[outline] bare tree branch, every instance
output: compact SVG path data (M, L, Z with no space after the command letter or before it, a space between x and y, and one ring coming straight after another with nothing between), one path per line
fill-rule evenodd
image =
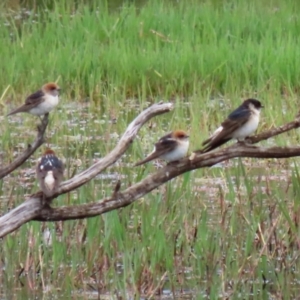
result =
M11 232L15 230L32 219L33 216L38 216L42 206L41 199L39 198L31 198L27 201L26 201L5 215L0 218L0 225L1 229L0 230L2 234L0 234L0 238Z
M266 131L255 136L250 137L246 140L254 144L260 142L260 141L268 139L275 136L283 133L300 127L300 116L299 113L293 121L276 128Z
M300 147L273 147L267 148L251 146L237 143L236 144L221 150L215 152L195 155L195 157L188 157L175 164L170 164L150 175L138 183L135 184L123 191L116 194L114 193L112 197L101 200L99 202L69 207L61 207L53 209L43 209L35 220L44 221L54 221L85 218L99 215L112 210L129 205L138 199L142 197L161 185L182 174L192 170L205 167L209 167L228 159L239 157L270 158L282 158L300 156ZM0 220L0 237L1 235L1 218Z
M48 114L45 114L40 124L37 129L38 131L37 136L33 144L31 145L29 144L26 150L22 153L11 163L7 166L3 168L0 169L0 179L4 178L6 176L12 172L21 165L45 142L44 136L48 123Z
M64 182L61 186L57 193L54 197L71 191L81 186L92 179L97 175L108 167L115 163L126 151L130 145L133 141L139 130L146 122L155 116L168 112L173 108L173 103L164 103L160 102L151 106L142 112L140 114L137 118L132 121L127 128L125 132L116 146L111 152L90 167L74 177Z
M130 145L141 127L149 120L153 117L170 111L173 107L173 103L159 103L151 106L139 114L139 116L132 121L127 128L125 132L116 146L111 152L87 169L71 179L64 182L57 193L51 198L46 200L48 201L60 195L73 190L79 187L95 177L99 173L114 163L123 155ZM11 211L0 219L0 230L2 233L0 237L15 230L23 224L39 215L39 211L43 208L42 201L43 193L38 192L25 201L22 205ZM46 208L52 210L49 206ZM23 214L26 209L26 215ZM22 214L21 218L17 217ZM11 216L14 219L10 219Z
M268 158L283 158L300 156L300 147L262 147L241 143L236 143L228 147L205 153L194 153L180 162L167 165L139 182L120 192L120 185L118 184L110 198L106 198L94 203L90 203L82 205L58 207L59 208L43 207L41 200L41 194L35 194L20 206L0 218L0 238L15 230L23 224L31 220L44 221L54 221L86 218L95 216L123 207L127 206L166 182L184 173L195 169L212 166L225 160L237 157ZM144 117L142 112L129 126L115 149L100 161L85 171L65 183L60 190L61 195L67 191L67 187L72 189L83 184L82 181L87 181L97 174L108 166L112 164L124 153L136 134L138 129L151 117ZM294 121L286 124L278 128L272 129L248 140L253 143L260 141L298 127L300 127L298 117ZM148 109L143 113L153 116L152 111ZM162 113L158 108L157 112Z

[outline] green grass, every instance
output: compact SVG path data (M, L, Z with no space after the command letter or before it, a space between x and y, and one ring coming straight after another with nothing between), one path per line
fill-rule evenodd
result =
M30 17L24 22L15 26L14 19L8 14L3 14L2 20L11 26L1 26L0 35L3 46L0 51L1 57L7 63L2 66L2 72L7 76L0 78L0 84L4 87L10 84L16 94L35 88L38 83L59 78L69 99L89 97L95 104L103 101L107 95L112 96L114 100L127 96L137 96L142 100L148 97L162 96L167 97L178 95L189 96L206 90L210 93L235 94L269 91L290 93L299 89L299 54L297 50L299 45L298 31L300 24L299 17L296 12L299 5L296 1L274 2L260 2L242 3L235 1L225 4L221 1L191 1L189 6L183 2L175 3L156 1L151 1L140 7L126 4L111 13L102 1L97 9L81 4L74 13L74 7L60 2L54 3L52 10L45 12L42 5L37 11L38 15Z
M146 1L137 5L125 3L120 7L115 3L80 1L47 1L36 8L36 14L22 20L14 19L20 13L1 8L0 46L1 68L0 84L3 93L10 86L1 98L1 164L7 164L34 138L37 119L25 114L4 118L7 111L24 101L25 96L39 88L44 82L58 80L63 89L62 102L51 118L47 134L47 144L66 160L66 179L86 168L113 148L126 127L139 112L151 103L163 100L175 102L175 108L173 112L155 118L141 130L137 139L122 159L96 179L72 193L58 198L52 205L69 205L97 201L112 194L117 178L122 181L122 189L143 178L155 169L151 163L145 167L133 168L132 164L152 150L154 141L175 127L185 129L191 134L191 151L200 147L202 142L245 97L257 97L265 104L259 131L290 121L298 111L299 69L299 4L295 1L216 1L197 1ZM199 299L217 299L230 294L232 299L264 299L276 295L286 299L298 297L300 263L298 258L299 214L299 174L297 160L268 160L243 159L226 162L220 167L193 171L171 181L130 206L92 219L52 223L30 222L3 239L0 249L0 285L4 294L27 298L40 297L47 288L49 296L86 298L94 293L111 296L118 294L124 298L157 295L164 290L172 295L188 293ZM0 183L1 214L23 202L25 195L38 189L34 176L35 160L42 154L40 149L30 160ZM298 131L293 131L261 144L266 145L295 145L299 143ZM53 242L48 245L43 236L47 229Z

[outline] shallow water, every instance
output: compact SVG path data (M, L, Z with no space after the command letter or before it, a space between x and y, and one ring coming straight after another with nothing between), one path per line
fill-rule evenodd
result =
M299 264L297 252L299 247L288 243L289 214L294 232L297 231L296 220L297 183L292 183L296 163L291 160L278 160L232 159L209 169L191 172L189 180L193 184L185 186L186 191L180 194L181 178L161 187L134 205L133 211L124 209L128 214L128 221L120 211L119 230L115 230L111 248L105 249L107 257L116 247L116 259L110 258L115 269L114 278L105 277L106 288L101 286L101 277L110 267L101 261L102 257L93 260L94 252L103 246L105 238L98 240L96 234L90 232L95 226L88 220L51 224L38 224L33 222L23 227L35 230L26 232L23 228L5 239L5 249L0 249L0 279L3 295L24 299L31 298L60 298L72 294L74 298L85 299L101 298L106 299L116 298L117 292L109 290L111 286L117 290L122 290L122 285L113 285L125 277L128 299L134 299L134 284L130 281L137 276L125 272L124 258L131 249L134 257L134 247L121 247L117 240L119 232L125 227L129 233L125 240L139 235L136 244L142 239L141 228L153 206L158 205L162 215L161 220L153 213L152 230L154 234L162 226L167 237L171 231L182 211L187 210L177 233L183 241L174 247L178 254L168 253L167 257L174 255L176 270L172 272L178 283L172 291L169 277L163 277L164 284L158 299L193 299L200 297L204 299L211 297L207 286L223 286L220 298L229 297L234 288L240 292L237 298L244 298L243 289L248 288L247 296L254 298L261 289L261 276L250 276L256 262L246 248L262 250L266 244L269 251L255 259L267 257L266 288L269 298L282 292L285 285L278 278L287 272L289 286L292 296L299 287ZM79 102L75 100L70 104L62 103L51 117L51 122L47 131L47 145L54 149L67 164L66 178L70 178L101 158L114 147L127 125L142 108L138 100L132 99L118 103L115 107L101 103L101 110L89 104L89 98ZM134 144L116 164L98 176L85 187L57 200L54 205L80 204L86 201L98 201L110 194L117 180L121 179L122 186L128 186L144 175L145 169L133 169L132 164L147 152L151 151L154 143L169 127L171 117L182 124L188 124L192 121L189 99L184 99L180 105L185 123L174 114L151 122L142 129ZM23 196L37 191L34 169L36 160L42 153L42 148L18 170L7 176L1 184L0 208L3 212L16 206L24 200ZM38 120L23 113L10 118L0 117L0 132L10 131L9 142L1 145L1 160L6 164L19 154L35 136L35 128ZM42 2L26 1L21 8L20 1L9 1L10 9L16 7L15 19L24 22L33 20L38 7L44 12ZM110 227L117 226L108 222L114 213L99 217L95 223L100 235L109 234ZM215 262L214 255L216 251L218 256L214 272L220 280L213 285L209 285L210 277L210 262ZM216 107L227 111L226 100L209 101L209 109ZM281 217L275 236L268 243L267 239L273 223ZM216 242L219 248L212 249L201 240L201 235ZM198 269L203 266L197 261L197 254L209 262L202 274ZM88 264L95 264L96 269L101 262L104 266L100 271L99 280ZM71 277L67 292L59 286L64 279ZM110 1L111 9L118 9L124 1ZM240 273L228 271L237 260ZM59 273L55 281L46 280L52 276L51 269ZM143 255L152 247L147 243L139 254ZM153 276L162 277L159 266L160 262ZM39 251L46 247L45 262ZM65 256L61 255L57 249L66 247ZM9 245L16 240L18 244L11 251ZM256 230L256 236L246 239L248 234ZM270 139L265 145L274 145L276 140ZM173 208L174 220L167 219ZM55 1L46 1L49 10ZM27 263L28 272L19 272ZM70 257L74 258L76 266L71 265ZM188 249L188 253L180 252L179 248ZM44 273L38 268L44 262ZM90 246L95 238L98 244ZM249 247L250 241L258 247ZM199 243L203 249L196 251ZM232 261L227 262L227 257L233 257ZM242 287L236 288L235 281ZM236 277L241 274L242 279Z

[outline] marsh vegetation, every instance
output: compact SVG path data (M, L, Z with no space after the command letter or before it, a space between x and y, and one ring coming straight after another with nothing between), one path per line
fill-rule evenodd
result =
M37 6L28 1L19 6L18 1L0 3L1 110L0 123L1 164L6 165L33 140L38 119L27 115L17 115L8 119L4 114L24 100L24 96L46 82L57 80L63 89L61 105L50 116L46 144L67 162L66 178L70 178L96 161L112 149L127 126L136 115L150 104L163 100L175 102L175 109L170 113L157 117L141 130L129 151L112 167L81 188L54 201L53 206L71 205L97 201L112 192L118 179L127 187L156 169L155 163L133 169L133 164L151 151L155 141L171 129L180 128L189 130L192 150L201 148L201 143L244 98L257 97L265 106L258 132L291 121L299 110L299 71L300 60L299 43L300 17L298 13L300 5L297 1L217 1L158 1L125 2L109 5L104 1L47 1ZM299 246L299 180L298 159L262 160L248 158L227 161L213 168L192 171L169 182L128 207L89 219L51 223L31 222L2 239L0 251L0 283L3 297L12 298L72 297L78 299L103 297L112 298L174 298L289 299L298 297L300 275ZM20 168L1 181L1 215L24 201L24 196L38 190L34 172L36 159L43 153L41 148ZM265 141L263 145L295 145L299 143L298 130Z

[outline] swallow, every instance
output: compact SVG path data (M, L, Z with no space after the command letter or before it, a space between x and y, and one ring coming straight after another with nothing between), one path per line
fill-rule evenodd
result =
M61 160L59 160L54 151L50 149L47 149L42 156L38 161L36 168L36 176L40 187L43 193L46 197L51 197L58 189L63 179L64 166Z
M134 165L138 166L153 160L159 158L163 159L168 162L172 162L177 161L183 158L187 153L189 145L189 136L182 130L176 130L166 135L159 139L158 143L155 143L154 150L143 160L142 160Z
M250 135L255 132L258 126L260 117L260 110L264 107L259 100L253 99L247 99L235 110L234 110L214 133L211 137L203 142L202 145L205 146L201 151L202 153L208 152L222 145L228 141L232 139L236 139L240 142Z
M37 116L41 116L46 114L53 110L57 106L59 102L59 97L60 87L55 83L50 83L43 85L41 89L32 94L26 98L25 103L21 106L11 111L7 116L8 116L22 112L26 112Z

